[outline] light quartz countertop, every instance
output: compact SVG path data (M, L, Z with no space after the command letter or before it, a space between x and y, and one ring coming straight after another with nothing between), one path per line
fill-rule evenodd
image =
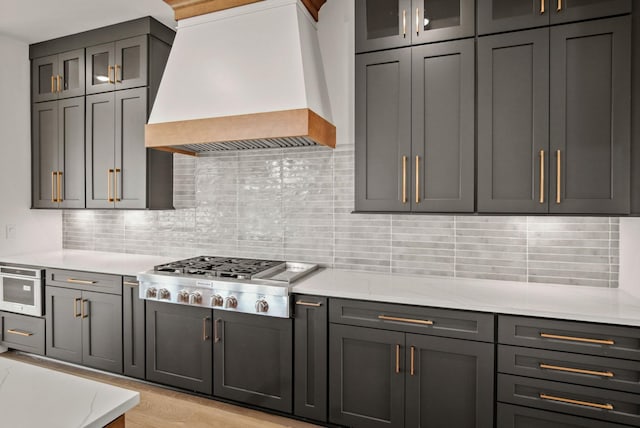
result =
M103 427L140 403L140 393L110 385L13 360L8 358L0 357L0 425L4 427L36 428L47 427L52 428Z
M293 288L294 293L415 305L508 314L544 317L635 326L640 326L640 299L623 290L582 286L555 285L504 281L410 276L393 274L360 272L332 269L324 269L297 283Z
M0 256L0 263L9 264L20 264L48 268L56 268L110 274L134 276L138 273L152 269L157 265L174 261L176 257L167 257L131 254L78 250L58 250L48 252L30 253L8 256Z

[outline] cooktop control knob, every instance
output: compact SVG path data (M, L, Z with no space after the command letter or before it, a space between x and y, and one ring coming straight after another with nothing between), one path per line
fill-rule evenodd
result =
M210 305L215 307L216 306L223 306L224 302L223 297L218 294L211 296L211 301Z
M165 288L160 288L162 289L158 290L158 299L170 299L170 292L169 290Z
M225 301L224 307L227 308L237 308L238 304L237 298L234 296L230 296L226 298Z
M189 304L193 305L196 304L200 304L202 301L202 294L198 291L197 291L190 293L188 296L188 300Z
M182 302L185 303L189 302L189 300L190 296L188 291L183 289L178 292L177 297L178 302Z
M154 287L148 287L145 294L147 298L155 298L157 295L157 289Z
M255 307L255 309L257 313L265 313L268 311L269 307L268 302L264 299L260 299L256 302Z

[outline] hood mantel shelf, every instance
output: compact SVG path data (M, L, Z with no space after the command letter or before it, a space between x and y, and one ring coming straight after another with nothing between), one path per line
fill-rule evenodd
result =
M228 9L253 3L264 0L162 0L173 8L176 21L187 18ZM302 2L316 21L318 21L318 12L326 0L302 0Z

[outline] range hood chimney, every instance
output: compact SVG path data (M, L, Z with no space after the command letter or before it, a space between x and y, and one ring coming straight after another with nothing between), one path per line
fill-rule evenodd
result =
M235 0L235 3L251 3L241 6L179 20L176 36L145 131L145 143L147 147L189 154L208 151L322 145L335 148L336 132L333 124L314 18L300 0ZM174 7L178 20L182 12L175 3L215 3L217 0L164 0ZM322 4L325 0L304 0L306 4ZM195 4L197 10L207 10Z

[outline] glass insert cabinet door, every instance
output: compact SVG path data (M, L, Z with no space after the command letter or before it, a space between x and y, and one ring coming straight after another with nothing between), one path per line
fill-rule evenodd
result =
M116 90L133 88L147 85L147 36L143 35L118 41L114 43L109 43L88 48L86 54L87 58L86 79L87 94L92 94Z
M475 25L474 0L356 0L356 52L358 53L459 38L475 36Z
M85 51L83 49L66 52L58 55L53 55L34 59L32 63L32 86L33 102L39 102L81 96L85 94L85 78L84 74L85 62Z

